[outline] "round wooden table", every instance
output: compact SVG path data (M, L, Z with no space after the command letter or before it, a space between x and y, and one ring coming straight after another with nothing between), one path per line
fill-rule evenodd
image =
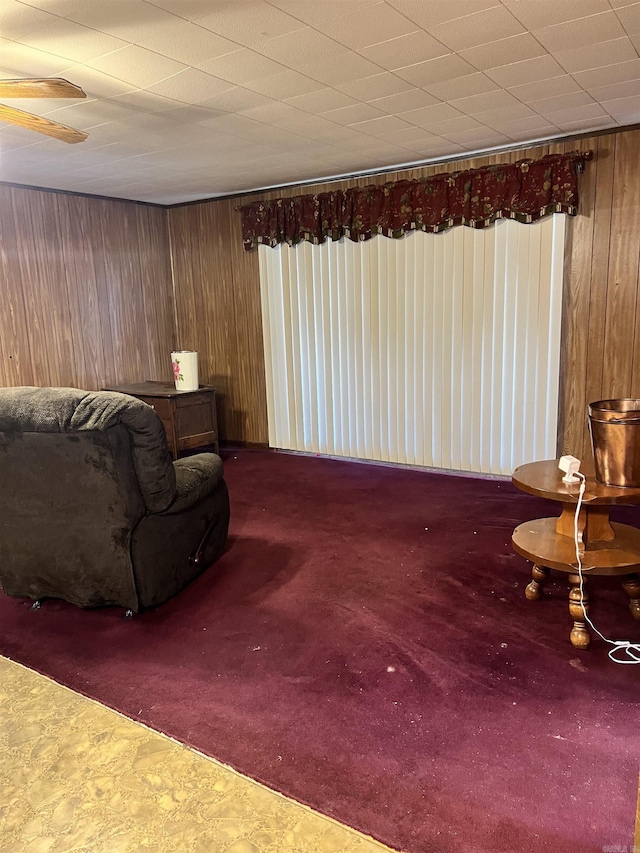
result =
M513 484L524 492L560 503L563 508L559 517L537 519L520 525L513 531L512 542L515 551L533 563L532 580L526 588L525 595L530 601L541 598L544 583L553 569L569 574L569 611L574 624L569 639L576 648L586 649L591 641L584 615L588 608L587 578L591 575L622 576L622 584L630 599L629 607L634 618L640 619L640 529L609 521L610 506L640 504L640 488L608 486L596 481L592 471L585 467L586 487L578 519L578 539L583 578L581 591L575 542L575 514L581 483L567 484L562 482L563 473L558 467L558 460L547 460L521 465L512 474Z

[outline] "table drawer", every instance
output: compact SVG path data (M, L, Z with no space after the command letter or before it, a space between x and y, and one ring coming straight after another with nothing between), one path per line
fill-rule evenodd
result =
M172 404L170 399L159 397L145 397L141 396L138 398L154 408L161 419L172 420Z
M196 392L192 393L182 395L178 394L172 399L178 409L194 406L203 405L211 406L212 400L211 392Z

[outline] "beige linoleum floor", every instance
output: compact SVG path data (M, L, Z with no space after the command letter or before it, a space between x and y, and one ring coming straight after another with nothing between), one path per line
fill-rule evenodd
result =
M262 786L228 768L42 676L10 660L0 657L0 850L4 853L209 853L377 853L385 853L388 848Z

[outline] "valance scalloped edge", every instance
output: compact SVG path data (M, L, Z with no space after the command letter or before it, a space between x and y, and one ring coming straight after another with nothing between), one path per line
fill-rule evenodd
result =
M583 171L585 162L593 157L592 151L575 151L567 154L548 155L539 159L525 159L515 162L409 180L257 202L241 207L243 244L246 251L263 244L272 247L285 243L292 246L304 241L319 245L329 238L335 241L345 236L356 243L380 235L395 239L413 231L437 233L458 225L482 229L503 218L530 224L551 213L578 214L578 173Z

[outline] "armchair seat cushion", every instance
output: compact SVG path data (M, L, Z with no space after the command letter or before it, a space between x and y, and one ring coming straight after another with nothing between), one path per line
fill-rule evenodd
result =
M178 459L173 464L176 477L176 495L173 502L162 514L173 514L181 512L196 504L214 490L223 479L223 464L220 457L212 453L200 453L196 455Z

